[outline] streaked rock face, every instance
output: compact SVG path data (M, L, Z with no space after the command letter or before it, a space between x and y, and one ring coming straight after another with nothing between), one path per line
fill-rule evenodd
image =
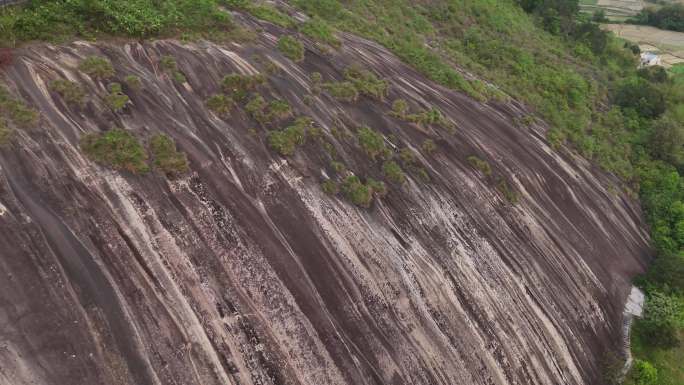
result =
M648 258L647 233L636 201L610 187L615 181L585 161L548 146L542 128L514 124L525 113L514 104L482 104L426 80L379 46L345 35L343 49L323 55L310 50L304 63L293 64L274 49L277 30L268 30L254 44L218 46L210 43L182 44L176 41L110 44L75 43L65 47L37 46L22 49L4 76L9 88L42 113L40 128L22 132L13 145L0 150L0 384L42 384L597 384L602 356L619 344L621 310L633 276L642 271ZM288 159L279 156L266 145L265 130L238 108L223 120L206 109L204 99L219 91L221 78L230 72L253 73L264 70L264 57L280 68L261 93L286 99L298 115L311 116L336 151L338 159L357 175L381 178L380 165L363 154L354 137L330 134L366 125L384 134L393 145L412 147L432 179L428 184L411 174L404 186L389 185L389 194L365 210L322 192L319 184L333 172L321 143L311 140ZM172 136L191 161L191 172L174 180L158 174L135 176L103 168L86 159L78 146L81 135L120 126L144 139L160 131ZM369 69L391 81L390 96L383 102L363 97L356 103L340 103L324 92L312 96L309 73L320 72L325 80L340 79L343 69L352 63ZM77 71L79 60L90 55L108 56L116 68L118 82L131 73L142 78L142 90L129 93L132 104L116 115L104 106L105 85ZM414 107L438 107L458 127L453 134L438 127L414 125L388 116L392 99L405 98ZM83 108L70 108L46 86L58 76L74 80L86 88L88 101ZM172 55L189 81L175 84L157 65L162 55ZM508 204L491 179L503 178L521 195L518 205ZM472 154L491 163L494 177L487 178L466 161ZM437 143L437 151L430 156L419 146L428 137Z

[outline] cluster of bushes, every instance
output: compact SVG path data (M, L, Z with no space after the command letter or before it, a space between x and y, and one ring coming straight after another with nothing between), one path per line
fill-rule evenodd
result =
M394 153L386 144L385 139L382 134L368 127L362 126L357 129L356 137L359 147L374 161L381 160L380 167L380 173L385 180L395 185L403 185L407 180L406 170L424 182L430 182L429 174L418 159L414 151L407 147L402 148L398 153ZM355 204L361 207L369 207L372 201L373 196L384 197L388 191L385 182L368 177L364 183L356 176L348 173L346 168L341 162L331 161L331 167L335 174L343 178L340 183L333 179L329 179L323 182L321 186L326 193L333 195L340 192L344 193L345 197ZM430 139L424 141L422 147L425 152L430 154L436 150L436 144ZM350 138L340 133L341 129L334 129L332 135L339 139Z
M118 170L125 170L135 174L141 174L149 172L149 166L147 162L148 156L144 147L132 133L122 129L114 129L104 133L92 134L88 134L81 139L81 148L87 156L96 162Z
M322 83L322 87L334 97L347 102L354 102L362 95L379 100L384 100L389 90L389 83L384 79L377 78L377 75L367 70L353 66L345 69L343 81ZM321 79L316 76L316 79L312 78L315 87L319 84Z
M378 181L372 178L367 178L364 184L359 177L355 175L348 175L340 184L330 179L327 180L322 183L322 190L329 194L334 195L341 191L347 199L356 205L365 208L369 208L373 200L373 196L376 195L381 197L387 195L387 188L383 181Z
M426 110L422 110L416 113L410 113L410 108L407 102L403 99L398 99L393 102L390 115L402 120L421 125L438 125L447 129L452 132L456 129L452 122L445 118L443 114L439 109L432 107Z
M268 102L260 95L254 95L246 105L245 108L248 114L254 119L262 125L266 125L279 122L289 118L292 116L292 110L289 104L285 100L276 99Z
M489 163L476 156L472 155L467 158L467 160L471 166L479 171L491 182L495 184L496 188L507 201L512 204L517 204L519 200L519 193L502 177L492 177L493 173L492 169Z
M263 74L247 75L243 75L234 73L224 77L221 84L223 93L225 94L237 102L243 102L249 97L250 93L256 91L258 87L263 85L267 82L267 78Z
M298 117L293 124L281 130L270 131L267 137L269 146L283 156L289 156L293 154L298 146L305 144L308 135L312 130L314 121L307 117Z
M144 174L150 172L149 157L148 152L141 142L129 131L122 129L113 129L106 132L89 134L83 137L80 144L81 148L88 157L98 163L117 170L124 170L136 174ZM172 139L163 134L158 134L150 140L150 152L152 156L154 168L168 175L182 174L188 170L188 162L185 154L178 151Z
M244 75L233 73L224 77L221 85L222 93L216 94L206 100L206 106L217 114L224 117L228 115L233 107L240 103L247 103L247 110L256 119L265 124L268 116L264 111L266 104L265 100L259 95L254 95L250 101L250 95L257 90L260 86L265 84L267 79L263 74L248 75ZM285 106L274 106L277 111Z
M157 36L169 36L187 32L195 33L208 37L220 32L230 31L235 28L229 15L219 9L217 0L140 0L120 1L98 0L46 0L44 1L31 1L19 6L6 8L0 18L0 46L13 46L18 43L32 40L53 41L60 41L76 37L90 38L105 35L145 38Z
M82 106L86 95L84 90L78 83L63 79L57 79L49 83L50 89L60 95L67 104L74 106ZM105 58L96 56L92 56L81 61L78 68L93 79L102 80L107 80L113 78L116 73L110 61ZM130 99L123 91L122 83L113 82L108 84L107 88L109 92L104 98L105 104L115 112L119 111L127 105ZM128 75L124 79L126 85L132 90L136 90L140 88L142 84L140 78L134 75Z

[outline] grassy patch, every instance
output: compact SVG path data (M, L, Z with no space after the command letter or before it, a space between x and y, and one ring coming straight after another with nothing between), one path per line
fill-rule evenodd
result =
M92 56L85 59L80 63L78 69L95 79L107 79L112 77L115 75L115 71L111 63L107 58L96 56Z
M649 346L640 339L638 332L633 334L632 343L632 349L634 356L651 363L657 371L658 385L677 385L684 384L684 366L681 365L684 360L684 343L672 349L665 349ZM624 385L639 385L635 380L634 376L631 373ZM678 331L680 341L684 341L684 328Z
M29 107L23 102L11 96L8 90L4 86L0 85L0 118L4 117L19 127L24 128L29 128L35 126L38 122L40 114L37 111Z
M175 175L184 173L189 170L189 164L186 156L184 153L177 151L174 141L165 134L158 134L151 139L150 148L152 154L153 164L156 169L161 171L168 175Z
M8 144L11 140L14 134L13 130L10 129L7 125L3 119L0 119L0 146Z
M88 134L81 139L81 148L88 157L98 163L112 168L118 170L125 170L135 174L143 174L149 172L149 167L147 163L148 156L144 148L134 135L127 131L122 129L114 129L104 133Z
M513 189L510 185L506 180L502 178L497 183L497 189L509 203L513 204L517 204L519 200L519 193Z
M298 40L294 37L290 36L282 36L278 41L277 46L278 50L284 55L288 58L295 62L300 62L304 60L305 54L305 50L303 44Z
M227 6L233 9L244 11L259 19L270 22L276 25L286 28L294 28L297 23L293 18L270 5L266 4L261 4L257 5L251 4L251 0L223 0L222 3Z
M244 8L250 14L259 19L267 21L285 28L293 28L297 25L294 19L288 15L271 6L266 5L262 5L254 6L251 5Z
M334 29L324 20L318 17L313 17L302 24L299 28L300 32L318 42L324 43L336 48L338 48L341 44L340 40L335 35Z
M135 91L139 91L142 87L142 83L141 78L135 75L128 75L124 78L124 82L130 90Z
M680 64L673 65L669 70L672 74L677 75L684 75L684 63L678 63Z
M470 164L475 168L484 174L484 175L489 176L493 173L491 167L488 162L485 161L475 156L469 156L467 159Z
M393 116L397 117L403 120L409 111L409 107L410 108L407 101L403 99L398 99L393 101L392 105L392 109L390 113L391 116Z
M432 154L436 151L437 147L434 141L430 139L426 139L422 144L421 146L422 150L428 154Z

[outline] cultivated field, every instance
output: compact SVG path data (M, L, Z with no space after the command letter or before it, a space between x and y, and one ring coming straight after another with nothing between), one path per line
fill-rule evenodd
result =
M603 9L607 17L613 20L624 20L639 13L645 6L645 2L641 0L582 0L580 3L581 8L584 12L593 13L599 9Z
M684 33L664 30L649 26L632 25L624 24L603 24L602 28L612 31L615 35L626 40L639 44L642 51L650 51L662 54L663 66L668 67L674 64L684 62Z

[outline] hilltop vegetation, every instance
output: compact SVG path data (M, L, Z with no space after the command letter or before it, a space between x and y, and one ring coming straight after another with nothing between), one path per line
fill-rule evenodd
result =
M178 35L182 33L210 37L228 36L237 31L228 14L219 10L217 0L163 0L159 1L147 0L114 1L104 0L45 0L43 1L30 1L23 7L8 7L0 10L0 46L12 47L26 41L44 41L61 42L75 37L84 38L94 38L104 36L121 36L141 38Z

